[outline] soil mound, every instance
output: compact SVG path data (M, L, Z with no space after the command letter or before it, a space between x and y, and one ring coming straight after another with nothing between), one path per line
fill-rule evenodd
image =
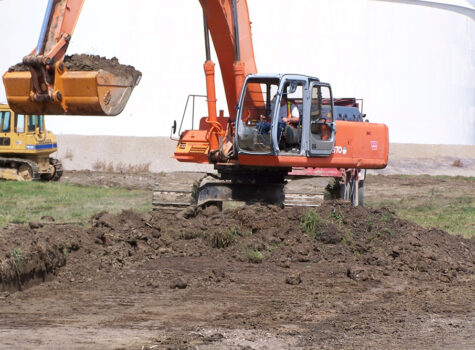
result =
M120 64L118 59L114 57L110 59L96 55L78 54L66 55L63 61L67 70L76 71L96 71L101 69L122 77L132 78L135 82L142 73L133 67L134 66ZM29 70L28 66L22 63L19 63L9 68L9 72L18 71L27 71Z
M389 349L414 348L473 349L473 294L475 242L434 229L425 229L401 219L388 209L353 208L345 202L333 201L314 209L281 209L277 207L254 205L221 212L212 207L201 209L190 207L177 215L160 211L141 214L126 210L117 215L104 212L94 215L86 227L51 223L12 224L0 230L0 312L3 328L0 343L24 348L34 343L45 349L88 344L101 344L104 349L191 349L201 345L216 348L241 348L246 344L253 348L284 348L311 349L317 344L326 349L350 349L373 348ZM49 340L36 330L43 327L56 336ZM43 280L47 281L31 289L25 288ZM22 293L12 293L19 285L24 289Z
M197 211L195 217L182 220L179 224L175 224L175 237L181 237L186 240L199 239L200 244L184 245L181 240L174 240L172 246L176 250L184 251L187 247L188 253L196 253L195 247L205 244L214 248L221 248L224 254L243 261L256 262L267 260L283 266L293 262L318 262L324 260L330 263L346 263L348 267L348 277L356 279L377 279L384 275L401 274L419 279L437 279L448 282L459 274L467 272L473 275L474 261L473 253L474 242L457 236L452 236L441 230L435 229L427 229L400 219L389 209L374 210L360 207L354 208L349 204L339 201L322 204L318 209L304 209L300 208L283 210L272 206L266 207L258 205L244 207L230 211L219 212L212 208ZM164 219L155 215L152 219L155 225L160 224Z
M45 281L50 276L54 275L60 267L65 265L69 254L79 249L86 249L89 239L80 226L58 224L60 225L36 223L32 222L27 226L23 225L10 224L0 230L0 290L7 291L20 290Z
M42 280L65 264L70 254L77 257L73 265L67 264L71 276L87 275L92 271L102 270L119 274L122 269L141 265L148 261L162 258L209 257L225 262L258 264L264 262L286 268L297 262L340 264L345 264L347 277L356 281L376 281L386 276L402 276L416 280L436 280L447 283L462 275L473 276L475 242L435 229L426 229L401 219L388 209L375 210L361 207L355 208L341 201L331 201L315 209L283 209L272 206L253 205L221 212L214 207L203 209L191 207L176 215L158 211L141 215L127 210L115 216L105 212L94 215L89 228L71 225L44 224L10 225L4 228L0 234L0 280L3 290L27 285L29 281ZM221 271L215 271L213 279L225 278ZM300 276L289 276L289 284L297 279L300 284Z

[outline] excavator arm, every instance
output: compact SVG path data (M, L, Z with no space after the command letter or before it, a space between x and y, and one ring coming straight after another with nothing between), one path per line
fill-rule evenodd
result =
M208 27L215 47L217 56L220 66L229 112L232 118L237 103L239 99L244 79L247 75L257 73L257 69L254 55L248 7L246 1L232 1L200 0Z
M84 0L77 1L57 0L48 0L48 3L37 46L30 55L24 58L24 63L28 64L32 68L38 67L44 65L53 65L57 62L63 59L78 19L79 14L83 6Z

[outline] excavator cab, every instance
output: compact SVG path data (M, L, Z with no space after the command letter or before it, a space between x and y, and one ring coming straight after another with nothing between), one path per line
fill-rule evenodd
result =
M331 155L335 142L335 134L336 128L333 116L333 99L330 85L321 82L316 78L300 75L251 75L246 78L237 110L237 124L235 140L235 145L239 154L254 155L264 155L326 157ZM283 119L292 119L291 123Z

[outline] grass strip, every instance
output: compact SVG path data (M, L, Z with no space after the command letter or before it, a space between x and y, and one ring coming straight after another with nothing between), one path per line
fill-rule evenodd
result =
M119 188L108 188L91 185L87 186L82 186L64 183L44 182L20 182L0 181L0 227L12 222L19 223L25 223L33 221L41 222L41 216L52 216L56 222L74 222L85 224L93 214L102 211L117 213L124 209L132 209L139 212L145 212L151 209L151 191L135 190L130 190Z

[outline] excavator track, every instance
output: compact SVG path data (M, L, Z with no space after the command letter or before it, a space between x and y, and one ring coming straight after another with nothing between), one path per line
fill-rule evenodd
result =
M284 207L317 207L321 205L324 200L330 197L330 194L327 189L328 184L334 179L327 177L309 177L287 176L287 183L285 187L285 194Z
M50 165L54 167L54 172L53 174L49 173L42 173L41 176L41 180L46 181L58 181L61 177L63 173L62 163L57 159L53 158L49 158L48 160Z
M40 170L38 164L35 162L27 159L17 158L4 157L0 157L0 170L1 178L9 180L26 181L36 181L40 180Z
M284 198L284 183L237 183L230 180L225 180L212 176L207 176L201 182L196 192L196 205L200 206L215 205L222 209L233 208L239 206L258 203L278 205L282 205Z
M61 161L58 161L60 160L54 158L50 158L49 160L51 165L53 165L55 169L55 172L53 176L50 180L51 181L58 181L61 177L63 173L63 169Z
M178 212L192 205L203 206L216 205L222 209L229 208L245 204L260 203L279 205L286 207L317 207L330 195L326 189L331 178L290 178L284 183L258 184L237 184L227 180L223 180L212 174L202 174L201 177L191 179L187 178L177 180L177 178L169 180L165 179L155 185L152 202L154 210L161 210L173 212Z
M324 193L311 194L303 193L289 193L285 193L284 207L318 207L323 201L325 197Z
M179 211L187 207L196 203L195 196L196 190L202 180L207 174L201 174L196 176L185 176L178 178L169 179L165 177L161 182L155 183L152 200L153 210L173 211Z

